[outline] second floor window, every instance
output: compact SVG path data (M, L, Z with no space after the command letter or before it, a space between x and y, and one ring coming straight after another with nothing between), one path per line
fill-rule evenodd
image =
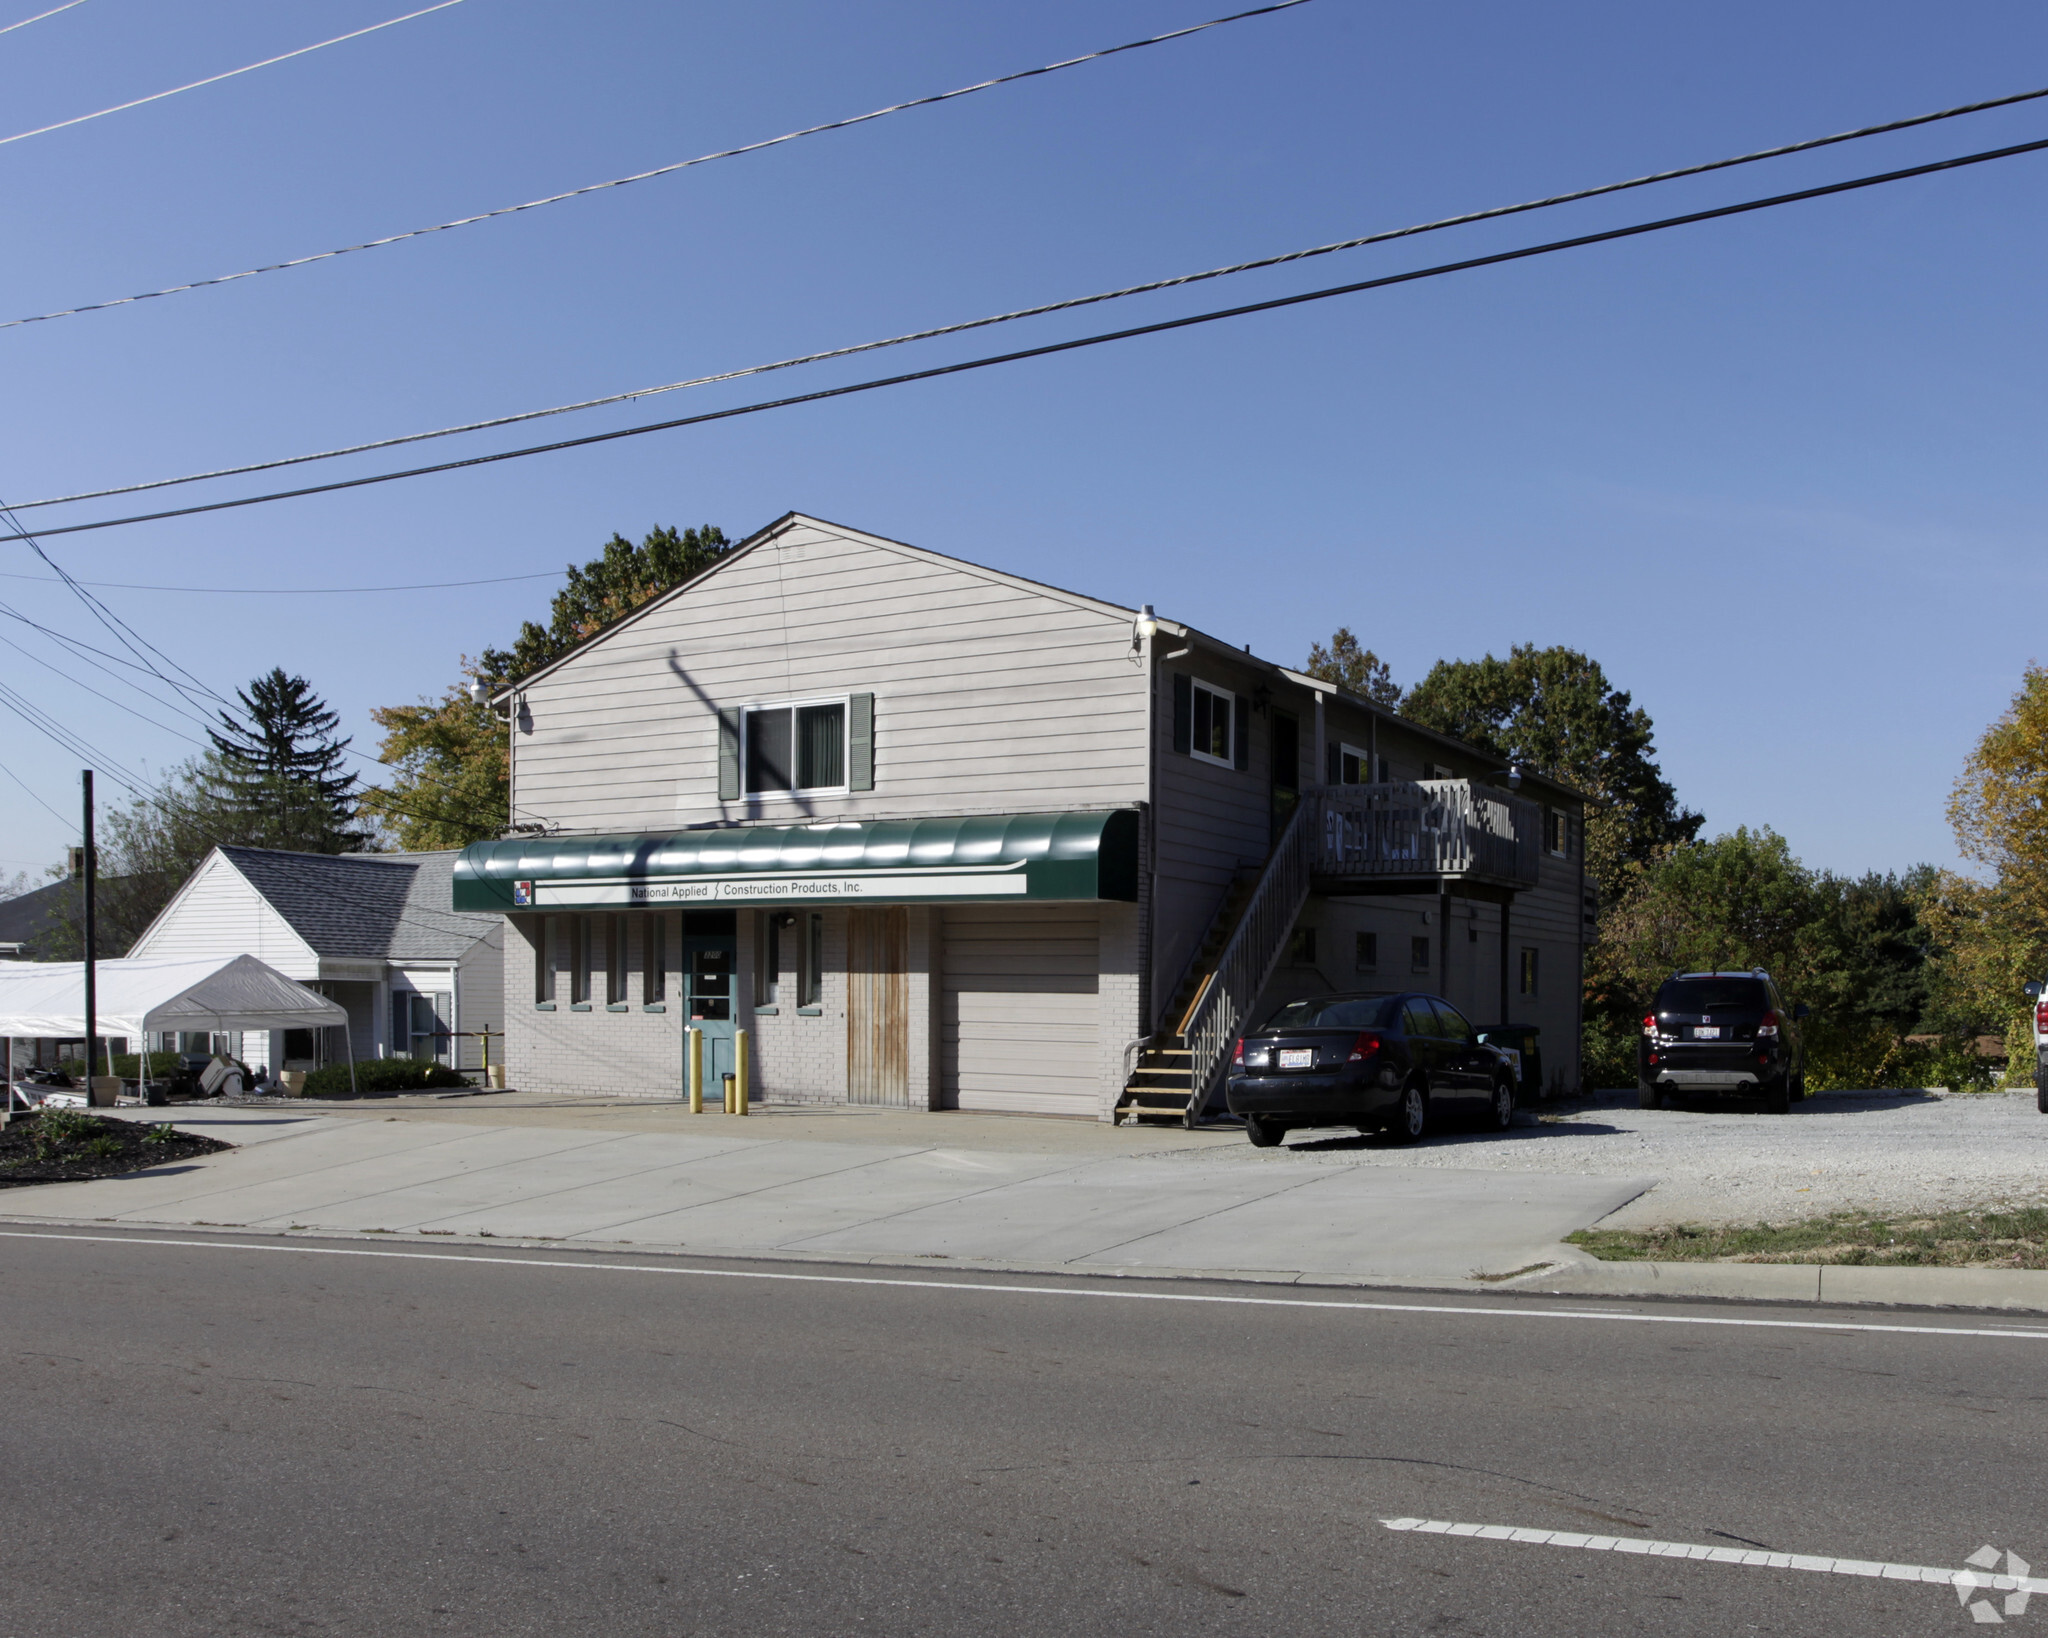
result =
M1197 680L1193 683L1192 706L1192 752L1199 758L1228 766L1234 766L1233 717L1234 696Z
M846 788L846 701L836 701L754 708L743 713L745 792L751 795Z
M1555 857L1569 857L1569 816L1564 810L1548 809L1545 815L1548 851Z

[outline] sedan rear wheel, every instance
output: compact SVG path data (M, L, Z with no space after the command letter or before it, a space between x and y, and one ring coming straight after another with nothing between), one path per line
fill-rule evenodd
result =
M1495 1129L1504 1131L1510 1128L1515 1107L1515 1098L1512 1084L1504 1080L1495 1083L1492 1100L1492 1123Z
M1269 1147L1277 1145L1285 1135L1286 1130L1284 1126L1268 1117L1252 1115L1245 1118L1246 1133L1251 1144L1258 1147Z
M1426 1089L1420 1082L1410 1083L1404 1092L1393 1130L1395 1137L1402 1142L1416 1142L1426 1134L1429 1121L1429 1101Z

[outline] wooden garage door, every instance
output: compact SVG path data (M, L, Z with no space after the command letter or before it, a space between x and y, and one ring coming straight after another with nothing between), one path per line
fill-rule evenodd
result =
M941 1059L942 1101L951 1108L1096 1116L1102 1107L1098 1022L1099 924L1094 905L1032 907L976 906L947 907L944 922Z

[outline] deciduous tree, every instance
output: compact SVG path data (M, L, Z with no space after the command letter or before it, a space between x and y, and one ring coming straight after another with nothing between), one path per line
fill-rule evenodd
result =
M1462 737L1501 757L1562 780L1595 798L1587 817L1586 858L1605 902L1621 893L1627 870L1697 836L1703 817L1681 806L1655 759L1654 728L1648 713L1611 685L1598 662L1569 648L1518 645L1507 658L1440 662L1407 694L1402 713L1427 726Z

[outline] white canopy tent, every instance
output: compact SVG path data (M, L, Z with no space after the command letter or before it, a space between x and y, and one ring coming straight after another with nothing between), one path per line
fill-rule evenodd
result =
M113 959L96 962L96 1035L127 1037L142 1045L153 1032L307 1029L349 1024L346 1009L250 955L229 959ZM0 1037L84 1037L84 963L0 963Z

